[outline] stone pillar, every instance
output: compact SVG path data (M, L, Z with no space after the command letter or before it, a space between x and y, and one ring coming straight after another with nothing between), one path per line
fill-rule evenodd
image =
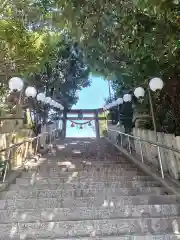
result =
M66 137L66 133L67 119L67 113L65 109L63 112L63 117L62 130L62 138L65 138Z
M96 134L96 138L99 139L100 137L99 123L98 115L98 111L96 111L94 112L95 122L95 126Z

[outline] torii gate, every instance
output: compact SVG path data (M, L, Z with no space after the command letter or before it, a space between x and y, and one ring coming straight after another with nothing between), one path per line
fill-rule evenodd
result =
M67 137L66 136L67 119L68 120L73 120L71 121L80 120L87 120L85 121L95 120L95 126L96 134L96 138L100 138L99 121L100 120L106 120L106 117L100 117L97 115L103 112L103 108L98 108L100 109L65 109L63 112L63 118L62 116L63 123L62 130L63 138ZM82 117L68 117L69 114L73 115L76 114L81 115L82 113ZM93 117L84 117L85 114L93 114Z

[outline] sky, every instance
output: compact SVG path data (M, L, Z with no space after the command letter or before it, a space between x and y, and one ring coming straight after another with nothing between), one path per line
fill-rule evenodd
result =
M94 109L103 107L103 106L105 102L105 98L107 98L109 94L108 86L108 82L106 81L101 77L94 77L90 76L92 82L91 86L83 89L79 92L79 100L76 105L75 105L71 108L76 109ZM79 129L77 126L73 128L71 126L71 122L67 121L67 127L66 136L69 137L95 137L94 127L94 120L92 123L92 127L85 125L83 129ZM86 121L82 121L80 122L84 122ZM76 121L79 122L81 121Z

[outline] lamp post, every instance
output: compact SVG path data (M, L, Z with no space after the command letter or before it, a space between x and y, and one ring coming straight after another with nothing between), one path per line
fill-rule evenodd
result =
M153 123L154 133L155 131L156 142L158 142L158 139L157 130L155 118L153 104L152 102L151 89L154 93L155 92L158 90L162 90L164 84L162 80L162 79L155 77L156 78L151 79L149 83L149 85L147 89L148 90L148 94L150 106L151 114ZM136 97L137 98L143 98L145 94L145 90L141 87L139 87L134 90L134 94ZM158 156L159 163L160 165L161 175L164 180L164 173L163 168L161 155L159 146L157 146Z
M21 97L23 92L24 84L23 80L21 78L17 77L12 77L9 81L9 88L11 92L20 92L19 98L17 104L16 103L17 111L18 114L18 110L20 110L18 105L22 104L21 103ZM30 86L25 89L25 94L28 98L32 97L30 98L35 98L37 93L37 92L36 88Z
M112 100L111 87L110 80L108 80L108 84L109 96L110 102Z
M120 105L124 104L123 103L123 98L119 98L116 100L116 104L118 107L118 112L119 122L119 126L120 124Z
M22 79L18 77L12 77L9 81L9 88L11 92L20 92L19 98L18 100L18 104L17 102L16 107L21 103L21 99L23 87L24 87L24 83ZM18 113L18 108L17 111Z
M150 80L148 88L147 88L149 100L151 113L153 124L153 126L156 138L156 141L158 141L157 129L156 124L155 118L153 105L152 100L151 92L150 90L154 91L155 93L158 90L162 90L164 84L162 80L159 78L154 78ZM139 87L134 90L134 94L136 98L143 98L145 94L145 92L144 88L140 87Z
M25 90L25 93L26 97L31 98L35 98L36 96L37 101L44 104L47 104L58 109L59 109L63 110L64 108L61 104L56 102L49 97L46 97L44 93L41 93L41 92L37 94L37 92L36 88L32 86L28 86ZM24 86L24 82L21 78L17 77L12 77L9 81L9 88L11 92L20 92L20 94L17 105L21 103L21 98Z
M45 101L45 97L46 98L44 93L38 93L36 97L37 101L44 103L43 102Z

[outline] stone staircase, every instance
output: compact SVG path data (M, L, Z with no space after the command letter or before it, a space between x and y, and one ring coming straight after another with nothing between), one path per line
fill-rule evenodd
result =
M151 177L144 174L139 170L114 148L103 139L98 142L94 140L76 140L70 139L62 143L57 143L52 152L43 158L40 166L28 172L24 172L21 177L16 180L16 184L10 185L9 189L1 193L0 208L0 240L7 240L11 239L16 240L22 239L43 240L51 239L56 240L72 239L87 240L93 239L97 240L171 240L180 239L180 219L179 215L180 211L179 198L169 193L155 181Z

